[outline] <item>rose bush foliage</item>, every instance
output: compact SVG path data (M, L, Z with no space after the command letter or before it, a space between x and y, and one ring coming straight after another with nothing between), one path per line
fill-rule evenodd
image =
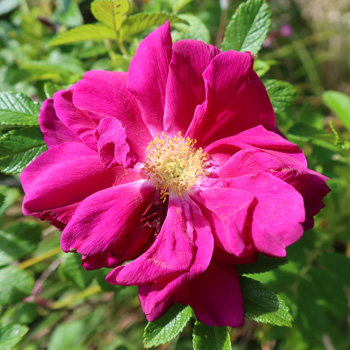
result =
M114 268L107 277L109 284L138 285L141 305L149 321L161 316L176 302L191 305L198 319L210 326L240 326L243 322L243 304L236 265L255 262L258 252L275 257L285 257L287 246L298 240L313 224L313 217L323 206L322 199L328 191L324 176L308 169L303 151L283 137L276 128L273 109L264 86L253 69L254 57L248 52L222 51L201 41L183 40L172 43L169 24L165 23L141 42L127 73L104 71L88 71L82 80L67 89L56 92L53 97L44 102L39 119L42 134L49 149L28 166L20 177L26 194L22 208L25 214L48 220L62 231L61 246L65 252L76 252L82 255L82 266L87 269L106 267Z

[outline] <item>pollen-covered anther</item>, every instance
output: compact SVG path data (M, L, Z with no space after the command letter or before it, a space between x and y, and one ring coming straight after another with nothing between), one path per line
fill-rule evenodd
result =
M171 138L162 131L162 136L157 135L153 141L149 143L147 150L148 154L144 169L145 175L150 179L154 179L156 183L156 188L160 190L161 199L165 201L167 197L171 192L176 192L180 197L185 190L189 190L204 176L210 175L206 169L206 162L208 158L208 154L204 153L202 148L195 149L196 141L188 137L186 138L182 137L180 131L178 135Z

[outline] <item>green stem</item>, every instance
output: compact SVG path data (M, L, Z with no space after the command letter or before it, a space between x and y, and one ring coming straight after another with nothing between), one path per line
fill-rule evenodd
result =
M122 40L119 40L117 37L117 43L119 47L119 48L122 53L126 58L131 59L131 57L125 47Z
M51 305L51 309L60 309L66 307L70 305L74 302L88 297L97 293L101 292L101 287L97 285L89 288L88 288L82 292L61 300L55 302Z
M25 269L29 267L45 260L58 254L62 251L60 247L58 247L44 253L29 259L19 264L18 267L20 269Z
M104 44L108 51L109 56L112 61L114 60L115 54L112 49L111 44L109 39L104 39Z

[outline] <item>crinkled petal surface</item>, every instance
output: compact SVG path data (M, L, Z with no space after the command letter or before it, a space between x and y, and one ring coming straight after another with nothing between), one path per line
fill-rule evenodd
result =
M99 253L89 256L83 256L82 261L82 265L85 269L90 270L96 269L104 267L113 268L120 265L126 261L137 258L145 249L146 244L151 237L153 232L150 228L145 227L141 227L137 219L135 225L135 226L131 228L129 232L125 235L121 241L117 241L115 245L103 253Z
M205 152L208 152L213 160L215 165L218 166L222 165L235 153L240 149L255 148L262 150L274 156L284 162L288 167L300 169L306 169L307 163L303 151L299 147L273 132L266 130L263 126L259 125L259 126L246 130L236 135L225 138L212 143L205 148Z
M49 148L53 147L66 142L75 142L80 143L81 141L77 135L72 131L57 117L56 112L54 105L54 98L50 98L45 100L41 108L39 119L40 128L45 142Z
M223 326L238 327L242 325L244 321L244 312L242 295L237 271L234 265L226 265L217 263L212 261L208 269L202 274L197 277L190 285L191 300L190 304L194 311L199 321L210 326Z
M82 144L72 143L64 143L48 150L41 155L25 169L21 176L21 180L25 190L26 194L23 204L23 210L26 215L31 215L43 211L73 204L79 202L88 196L96 192L109 187L115 183L116 173L116 169L106 169L101 163L97 154Z
M192 274L196 271L203 271L209 264L213 248L213 240L209 225L195 205L189 205L189 202L180 199L176 196L170 196L169 203L168 213L161 230L153 245L141 256L132 262L117 268L107 276L107 281L112 284L133 285L137 285L149 283L167 278L168 286L176 281L176 277L190 270Z
M95 136L98 142L97 145L99 154L102 162L108 167L113 166L117 164L121 165L125 167L130 167L136 163L136 156L131 150L129 145L127 141L127 137L125 131L120 121L114 118L105 118L100 120L99 124L94 133Z
M199 146L204 147L215 141L241 132L247 129L252 128L258 125L262 125L268 130L273 130L275 123L275 117L272 106L267 94L265 87L259 78L253 70L253 56L249 53L244 53L233 51L228 51L219 54L213 58L203 74L205 83L206 97L205 102L197 107L192 121L186 135L193 139L197 139Z
M142 118L153 136L163 131L163 118L165 102L165 93L169 70L169 65L172 55L172 43L169 24L168 22L157 29L147 36L140 44L130 64L128 80L127 86L129 90L138 102L142 114Z
M167 82L164 118L164 128L167 135L174 135L181 131L184 135L192 120L196 107L204 102L205 98L205 85L202 75L212 59L221 52L215 46L209 45L199 41L191 40L181 40L173 44L173 52L171 61L169 67L169 74Z
M78 82L75 87L73 93L73 99L74 105L81 109L94 114L94 119L99 119L108 117L112 117L118 119L124 128L130 146L133 152L138 155L140 161L144 161L145 157L145 151L149 142L152 140L151 134L142 119L139 107L134 97L128 91L126 87L128 79L128 74L120 72L110 72L97 70L91 71L85 73L83 79Z
M243 253L247 245L249 245L248 237L246 235L249 223L249 217L254 206L254 201L255 197L250 193L242 190L227 188L204 188L194 193L193 198L203 207L207 209L206 213L206 217L212 225L216 245L229 253L239 256Z
M304 231L302 225L305 220L305 213L303 197L290 185L270 174L261 173L253 176L248 175L235 178L226 179L228 187L232 188L241 189L254 195L257 201L252 217L251 235L255 246L258 251L272 256L280 257L284 257L286 253L285 247L300 239Z
M137 220L138 216L142 210L144 203L155 189L143 180L141 180L113 187L94 193L83 201L77 209L73 218L62 233L61 246L64 251L76 251L81 254L86 256L90 256L108 251L129 232L133 225L134 220Z
M96 121L91 119L86 111L79 109L73 104L72 97L72 90L60 90L54 94L54 106L58 117L70 130L74 132L77 137L85 144L91 149L96 150L96 140L93 134L93 132L97 125Z

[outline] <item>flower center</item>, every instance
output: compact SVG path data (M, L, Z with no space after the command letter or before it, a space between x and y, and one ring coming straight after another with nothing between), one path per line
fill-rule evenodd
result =
M196 141L189 138L185 138L181 136L181 132L172 138L166 136L163 131L161 139L158 134L153 141L149 143L147 150L148 154L147 159L145 163L144 170L149 179L153 178L156 183L156 188L160 190L160 196L164 203L170 192L175 192L181 196L184 191L192 188L193 186L201 177L209 175L206 169L207 154L203 152L202 148L194 148Z

